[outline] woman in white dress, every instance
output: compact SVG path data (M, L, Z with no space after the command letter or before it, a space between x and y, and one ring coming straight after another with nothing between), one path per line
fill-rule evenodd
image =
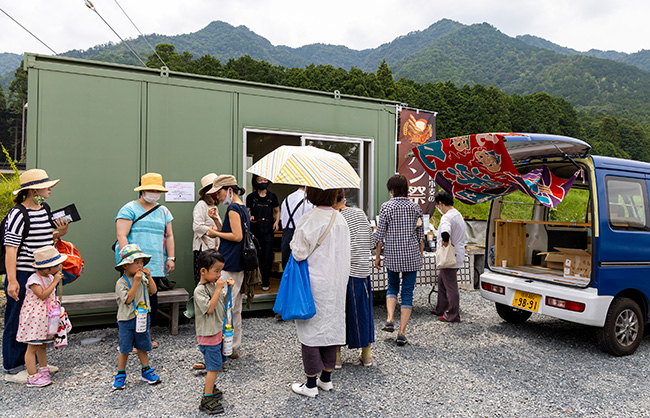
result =
M293 383L292 390L296 393L310 397L317 397L319 388L326 391L333 390L331 372L335 366L337 347L346 343L345 300L350 267L350 237L347 223L341 214L332 208L336 198L338 191L307 188L307 199L317 207L300 217L291 244L292 255L297 261L308 260L311 289L316 309L315 316L307 320L296 320L297 335L302 346L302 356L304 368L307 379L306 383ZM320 245L316 243L324 236Z

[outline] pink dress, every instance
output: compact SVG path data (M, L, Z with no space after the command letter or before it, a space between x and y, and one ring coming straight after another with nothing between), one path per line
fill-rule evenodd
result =
M20 312L18 332L17 331L16 341L25 343L33 341L47 342L53 339L53 335L48 335L48 322L47 305L46 300L41 300L30 288L31 285L36 284L40 285L43 289L47 288L53 281L53 276L51 275L44 277L39 276L38 273L34 273L28 279L26 283L26 292L24 302ZM52 292L47 299L52 304L56 303L56 297L55 292Z

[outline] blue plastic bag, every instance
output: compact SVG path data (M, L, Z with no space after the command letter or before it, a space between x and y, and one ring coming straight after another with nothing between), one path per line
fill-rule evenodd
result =
M307 259L299 262L294 259L293 255L290 255L288 262L284 270L274 306L273 311L281 315L283 320L293 320L297 319L304 320L312 318L316 313L315 305L311 291Z

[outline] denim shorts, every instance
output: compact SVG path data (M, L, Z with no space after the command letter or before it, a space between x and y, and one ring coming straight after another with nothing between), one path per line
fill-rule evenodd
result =
M199 345L199 348L204 358L204 362L206 367L205 371L220 371L222 368L222 342L217 345Z
M147 351L151 351L152 347L150 332L150 315L147 315L147 331L143 333L136 333L136 318L126 321L118 321L119 351L122 354L130 354L134 346L138 350L149 352Z

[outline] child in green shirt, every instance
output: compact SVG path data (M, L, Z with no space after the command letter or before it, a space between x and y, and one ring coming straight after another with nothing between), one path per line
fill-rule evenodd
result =
M226 291L224 287L226 283L231 287L235 281L229 277L227 281L221 278L221 271L225 263L224 257L213 248L199 253L197 264L200 271L200 281L194 291L195 321L197 340L199 344L199 348L204 357L207 374L204 386L204 391L199 410L209 414L223 413L224 409L220 402L223 396L222 392L214 385L218 372L222 366L222 333L225 316L225 305Z
M126 379L126 366L128 357L134 346L142 366L141 379L151 385L160 383L160 378L149 365L148 353L152 347L150 334L149 297L157 291L156 283L151 278L149 269L144 267L149 261L151 256L142 252L138 244L128 244L119 251L120 261L115 268L122 274L116 283L115 291L118 308L117 317L119 342L118 371L114 378L113 389L120 390L124 388ZM146 315L146 328L138 330L137 325L138 315ZM142 312L138 314L138 307Z

